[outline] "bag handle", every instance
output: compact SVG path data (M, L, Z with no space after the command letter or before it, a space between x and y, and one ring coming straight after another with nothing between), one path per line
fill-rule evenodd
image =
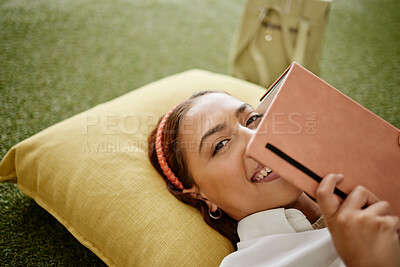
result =
M279 15L282 32L283 44L289 61L288 63L295 61L302 65L303 62L307 39L307 34L309 27L309 20L301 18L298 28L298 32L294 48L290 44L289 31L289 27L284 19L284 15L280 8L276 6L272 6L267 8L260 7L260 13L258 18L248 35L239 46L233 60L234 66L238 60L245 50L245 49L249 47L249 52L255 63L259 79L259 84L265 86L269 86L268 67L267 67L262 53L253 40L255 39L257 33L261 27L269 12L273 11ZM241 79L245 79L245 76L237 67L234 74Z
M308 18L301 17L299 22L298 31L296 38L295 47L291 61L293 62L293 61L298 63L303 66L307 42L307 35L310 27L310 23Z

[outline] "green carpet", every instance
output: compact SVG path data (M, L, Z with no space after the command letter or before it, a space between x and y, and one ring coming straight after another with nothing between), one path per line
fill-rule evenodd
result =
M49 126L95 105L114 98L135 88L168 75L194 68L199 68L227 74L228 58L245 1L179 0L133 0L129 1L81 0L60 1L48 0L0 0L0 157L2 158L13 145ZM400 11L400 0L334 0L326 32L321 68L321 77L366 107L396 126L400 128ZM20 193L14 184L0 183L0 266L95 266L104 264L95 255L76 241L68 231L32 200Z

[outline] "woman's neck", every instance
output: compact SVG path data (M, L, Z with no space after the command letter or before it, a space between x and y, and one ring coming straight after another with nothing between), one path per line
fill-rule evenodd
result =
M297 200L297 201L288 207L286 208L292 208L300 210L306 217L311 224L315 223L321 216L322 214L319 208L318 204L311 199L304 193L302 193L300 197Z

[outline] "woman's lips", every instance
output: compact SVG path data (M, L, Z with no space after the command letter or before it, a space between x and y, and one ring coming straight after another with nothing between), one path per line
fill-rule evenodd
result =
M256 183L265 183L273 181L280 178L280 175L275 172L271 171L269 174L262 179L255 182Z
M257 166L256 171L252 178L251 177L251 182L256 183L264 183L272 181L277 179L281 177L280 176L267 167L263 166L261 164Z

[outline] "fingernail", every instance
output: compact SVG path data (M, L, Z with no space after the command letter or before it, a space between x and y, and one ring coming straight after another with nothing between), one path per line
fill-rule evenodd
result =
M340 173L336 175L339 176L337 177L344 178L344 175Z

